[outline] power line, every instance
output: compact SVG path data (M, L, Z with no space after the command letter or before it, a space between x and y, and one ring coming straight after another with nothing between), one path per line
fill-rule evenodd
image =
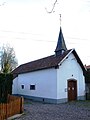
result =
M1 32L12 33L25 34L37 35L41 35L43 34L38 34L27 32L20 32L12 31L0 30Z
M13 38L15 37L10 37L0 36L0 37L4 38L13 39L11 40L15 39L24 40L36 41L39 42L37 41L44 42L57 42L55 41L43 40L30 38L21 38L17 37Z
M71 39L81 40L85 41L89 41L90 40L86 38L82 38L70 37L67 36L66 38Z
M39 39L27 38L16 37L12 37L0 36L2 38L10 39L14 40L12 39L23 40L27 40L40 42L51 42L56 43L56 41L53 41L49 40L51 41L43 39ZM80 43L76 42L78 43L66 41L67 44L82 44ZM71 39L72 39L72 38L71 37ZM76 38L75 37L75 39L76 39ZM88 40L88 42L89 42L89 41Z
M31 38L19 37L12 37L0 36L1 38L12 39L13 40L14 39L23 40L27 40L41 42L51 42L56 43L56 41L49 40L41 39L35 39ZM35 35L33 36L37 35L41 35L39 34L35 34L27 32L20 32L10 31L0 30L2 32L8 32L13 33L26 34ZM80 42L83 41L87 42L88 41L89 43L89 39L84 39L86 38L82 39L84 38L78 38L66 36L65 38L67 39L71 39L80 40ZM74 41L76 42L73 41L73 42L66 41L67 44L75 44L73 45L81 44L81 42L80 44L78 40L78 42Z
M20 32L10 31L0 30L2 32L17 33L20 34L25 34L36 35L40 35L41 36L45 34L38 34L27 32ZM66 36L67 39L73 39L78 40L89 41L89 39L85 38L72 37ZM53 40L52 42L54 42ZM21 38L20 37L20 39L21 39ZM22 39L23 39L23 38L22 37Z

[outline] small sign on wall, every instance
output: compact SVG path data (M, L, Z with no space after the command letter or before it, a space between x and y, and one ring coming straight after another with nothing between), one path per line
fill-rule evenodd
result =
M65 88L65 92L67 92L67 88Z

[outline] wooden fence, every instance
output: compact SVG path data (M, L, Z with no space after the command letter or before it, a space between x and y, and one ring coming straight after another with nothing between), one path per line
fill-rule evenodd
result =
M23 112L23 107L24 99L22 97L18 97L9 95L8 98L8 99L7 103L1 103L0 106L0 120L2 120L7 119L7 118L12 116L16 114L19 114Z

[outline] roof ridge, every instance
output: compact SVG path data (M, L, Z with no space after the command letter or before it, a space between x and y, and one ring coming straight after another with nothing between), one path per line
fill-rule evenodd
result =
M18 66L18 67L24 65L34 62L40 60L44 59L55 56L55 54L45 57L40 58L35 60L33 60L29 62L27 62Z

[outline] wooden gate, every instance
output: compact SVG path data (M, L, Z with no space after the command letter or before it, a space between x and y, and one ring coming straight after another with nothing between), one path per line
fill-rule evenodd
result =
M77 99L77 81L75 80L68 80L68 101L78 100Z

